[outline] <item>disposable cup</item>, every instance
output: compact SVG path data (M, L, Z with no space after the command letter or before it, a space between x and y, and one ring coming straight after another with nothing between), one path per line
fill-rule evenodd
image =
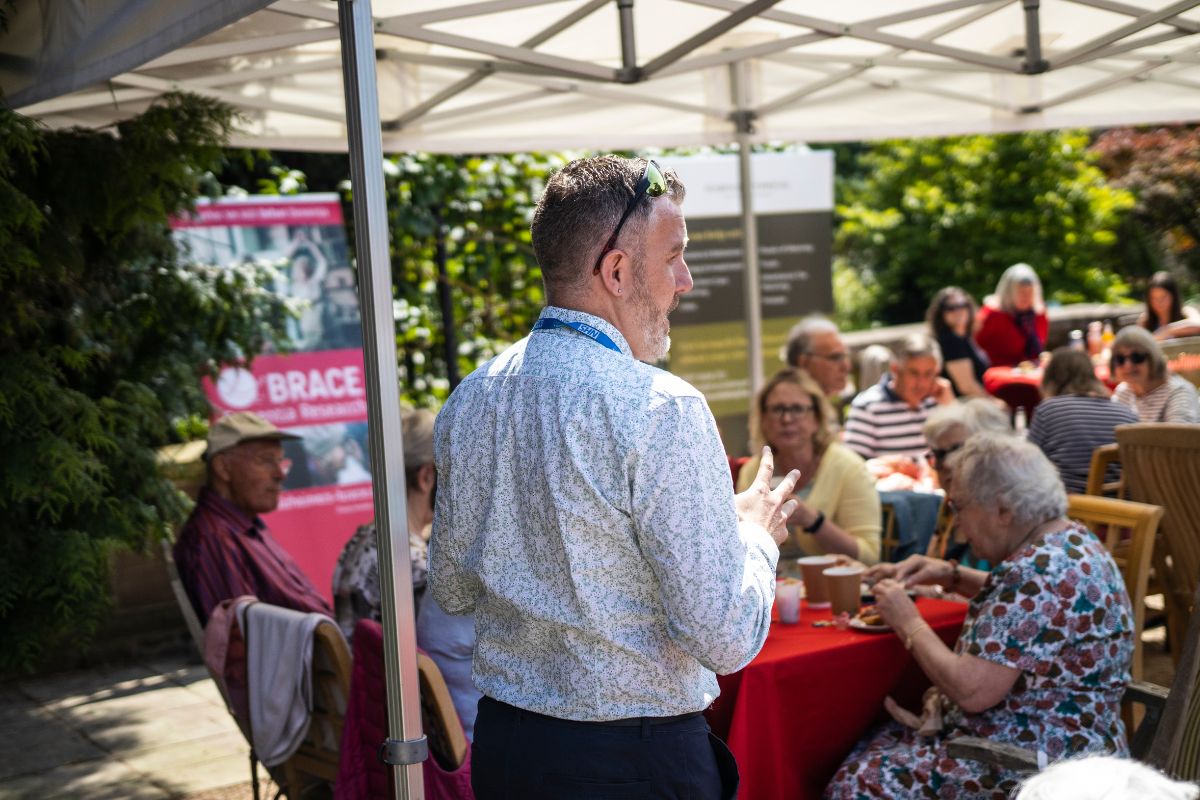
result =
M798 559L799 564L805 585L807 601L810 608L822 608L829 607L830 600L823 572L837 564L837 559L833 556L810 556Z
M834 567L824 570L823 574L830 597L832 612L835 616L842 613L846 613L852 616L858 613L860 606L862 577L865 571L863 567Z
M786 578L777 581L775 600L778 609L780 621L787 624L795 624L799 622L800 612L801 588L802 584L799 580Z

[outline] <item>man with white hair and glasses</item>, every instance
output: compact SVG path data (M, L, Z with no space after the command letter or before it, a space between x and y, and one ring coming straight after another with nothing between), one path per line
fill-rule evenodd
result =
M850 354L836 325L831 321L819 315L813 315L804 318L793 327L789 333L787 342L781 355L786 363L795 368L802 369L818 383L826 397L831 399L840 397L847 387L851 361Z
M670 314L693 283L683 255L688 236L681 206L685 190L678 176L650 161L609 156L572 161L552 177L535 213L530 231L548 302L530 335L464 378L439 414L434 437L439 486L430 551L429 589L434 600L449 614L475 613L474 683L483 693L475 728L471 781L478 798L675 797L732 798L737 786L736 765L700 715L719 693L715 674L736 671L758 653L769 629L776 563L797 476L793 472L772 492L770 453L752 489L734 498L722 443L704 397L686 382L650 365L667 355Z

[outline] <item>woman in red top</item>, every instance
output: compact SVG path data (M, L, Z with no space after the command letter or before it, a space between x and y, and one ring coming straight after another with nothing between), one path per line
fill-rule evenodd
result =
M1043 301L1040 280L1031 266L1019 262L1005 270L997 286L996 293L986 298L979 315L979 328L975 338L977 344L989 356L992 366L1014 366L1024 361L1036 361L1045 347L1048 331L1048 322Z

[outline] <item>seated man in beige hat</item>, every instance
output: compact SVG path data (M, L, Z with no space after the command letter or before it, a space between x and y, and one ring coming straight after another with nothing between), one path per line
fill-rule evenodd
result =
M259 515L276 509L287 464L283 457L282 440L301 438L283 431L256 414L236 411L223 417L211 426L204 458L207 464L207 482L175 545L174 556L184 586L202 624L206 624L213 608L224 600L252 594L262 601L304 612L313 611L332 616L332 610L292 558L275 540Z

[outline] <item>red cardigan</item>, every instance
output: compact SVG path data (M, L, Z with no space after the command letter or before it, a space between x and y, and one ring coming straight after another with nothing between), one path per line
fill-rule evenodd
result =
M1014 366L1028 359L1025 350L1025 337L1012 316L1003 311L985 304L979 311L979 328L974 339L979 347L987 353L993 366ZM1036 333L1044 350L1048 334L1048 318L1044 311L1035 317Z

